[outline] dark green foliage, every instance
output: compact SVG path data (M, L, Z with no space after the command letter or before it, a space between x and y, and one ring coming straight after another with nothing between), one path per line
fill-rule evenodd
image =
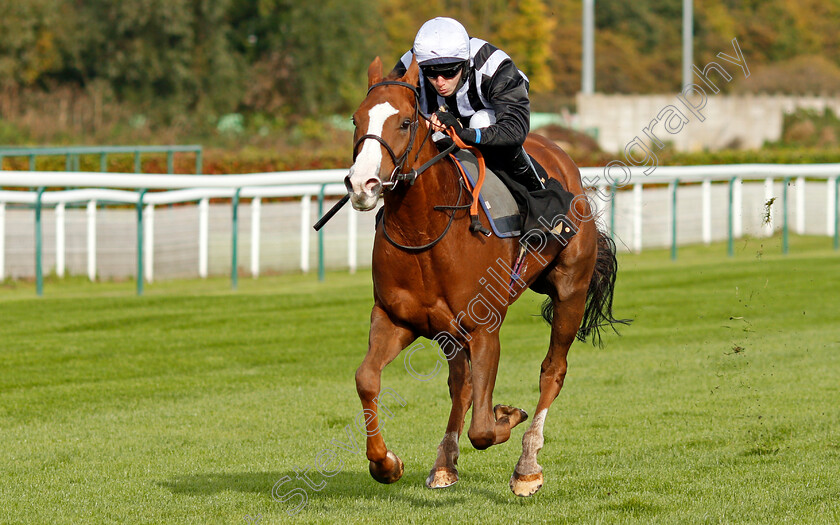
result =
M363 96L367 78L367 67L384 43L381 37L383 30L374 4L368 0L324 0L319 2L302 2L292 12L289 45L294 55L293 68L297 73L297 82L293 89L300 95L300 105L294 110L307 114L342 111L351 112Z
M367 64L379 54L388 68L410 44L419 25L431 16L444 15L461 19L471 34L503 46L532 80L532 91L541 97L567 101L581 86L581 3L577 0L484 1L428 0L419 4L408 0L326 0L305 2L271 0L0 0L0 116L22 130L13 142L95 141L208 141L220 135L219 120L230 114L245 122L237 134L282 133L297 120L337 113L349 115L365 91ZM736 37L753 73L748 80L727 84L725 89L743 92L836 93L840 85L840 33L835 28L840 15L840 0L762 1L708 0L694 3L694 62L705 65L721 51L731 53L731 40ZM682 2L678 0L599 0L596 5L596 90L606 93L659 93L676 91L681 81Z
M283 111L290 114L326 114L340 111L349 112L363 94L367 66L384 44L382 25L377 15L376 4L362 0L307 2L298 3L281 0L249 1L233 0L227 17L231 28L229 35L231 45L249 67L247 93L241 104L243 109L254 111Z
M783 136L780 142L772 146L795 149L802 148L838 148L840 144L840 119L828 108L823 112L801 109L792 114L784 115Z

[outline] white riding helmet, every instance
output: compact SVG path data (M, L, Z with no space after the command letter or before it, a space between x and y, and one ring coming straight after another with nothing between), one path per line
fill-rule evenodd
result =
M415 37L413 49L419 66L424 66L468 61L470 57L470 38L464 26L454 19L445 17L437 17L426 22L420 29Z

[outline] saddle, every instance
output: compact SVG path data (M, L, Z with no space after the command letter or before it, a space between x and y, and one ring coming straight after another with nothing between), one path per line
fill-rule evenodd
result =
M554 228L561 223L571 226L571 222L565 219L569 212L574 195L566 190L558 180L548 177L547 170L531 157L540 179L544 181L545 188L529 192L524 186L502 171L486 170L485 179L479 195L479 203L490 223L493 233L501 238L516 237L536 229L542 232L551 232L564 238L564 246L577 231L572 227ZM478 171L477 158L468 150L460 150L451 155L463 171L470 184L474 186Z

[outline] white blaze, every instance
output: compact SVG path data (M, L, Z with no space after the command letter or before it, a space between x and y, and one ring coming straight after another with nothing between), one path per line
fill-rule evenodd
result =
M374 176L378 177L382 159L382 152L380 143L372 139L367 139L364 143L360 152L351 170L351 180L355 192L362 191L362 185L366 182L367 178ZM369 124L367 132L364 134L375 135L381 137L385 122L389 117L398 113L397 109L387 102L383 102L373 107L369 113ZM355 176L358 172L364 175L364 180L356 180Z

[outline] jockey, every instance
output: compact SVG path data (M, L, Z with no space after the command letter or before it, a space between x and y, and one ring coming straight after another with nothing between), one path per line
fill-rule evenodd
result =
M438 17L426 22L417 33L412 50L405 53L395 67L395 72L403 76L415 55L421 71L420 88L420 110L430 118L434 130L440 132L447 128L453 128L457 136L467 144L477 146L484 156L488 166L501 170L531 191L544 187L523 147L530 125L529 81L505 52L483 40L470 37L462 24L452 18ZM436 140L444 136L440 133L436 133ZM447 111L437 110L446 105Z

